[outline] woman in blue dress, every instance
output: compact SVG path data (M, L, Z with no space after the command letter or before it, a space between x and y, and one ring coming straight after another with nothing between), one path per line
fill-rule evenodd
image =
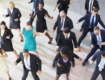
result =
M26 24L26 28L25 26L20 34L21 37L23 33L24 39L24 43L23 50L26 49L28 49L30 51L34 51L38 57L38 51L36 49L36 44L35 35L40 36L45 35L46 34L46 30L45 29L44 33L39 33L34 29L36 28L33 28L30 22L27 22Z

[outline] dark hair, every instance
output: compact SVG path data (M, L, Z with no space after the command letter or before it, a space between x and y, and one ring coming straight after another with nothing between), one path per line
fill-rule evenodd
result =
M93 28L95 29L93 30L99 30L101 29L97 26Z
M103 51L102 56L105 57L105 51Z
M97 8L93 8L94 13L95 12L98 12L99 9Z
M5 25L5 33L7 37L8 35L8 33L9 29L7 27L5 22L3 20L0 24L1 25Z
M41 2L39 4L45 5Z
M66 27L65 29L64 27L64 33L70 33L70 29Z
M65 46L61 48L60 51L60 52L68 57L70 57L72 53L70 50L70 48L66 46Z
M28 21L26 24L26 25L30 26L31 25L32 27L32 23Z
M25 53L29 53L28 49L24 49L23 52Z

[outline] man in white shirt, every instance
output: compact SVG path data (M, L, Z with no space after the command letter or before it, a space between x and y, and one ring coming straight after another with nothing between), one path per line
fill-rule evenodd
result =
M28 72L31 71L32 75L34 78L34 80L40 80L37 74L36 75L37 71L40 75L41 71L41 61L36 55L32 54L31 55L27 49L24 49L26 50L22 50L24 51L20 53L19 57L16 61L15 64L17 64L21 61L22 61L24 70L24 74L23 75L22 80L26 80L27 76L28 76Z
M100 73L102 77L102 80L105 80L105 51L98 51L93 57L91 61L90 60L90 64L93 64L94 61L97 60L96 65L96 67L92 76L91 80L97 80L97 78L99 75Z

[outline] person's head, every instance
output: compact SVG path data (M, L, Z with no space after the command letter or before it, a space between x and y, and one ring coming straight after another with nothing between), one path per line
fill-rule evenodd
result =
M7 27L6 24L3 20L0 24L1 29L5 29L6 31Z
M39 3L39 10L42 10L43 8L43 3Z
M23 50L23 55L25 59L27 59L29 55L29 51L26 49Z
M64 36L68 36L70 33L70 29L68 28L64 28L64 32L63 30Z
M94 29L95 36L96 35L98 35L100 31L100 29L97 25Z
M105 51L103 51L102 55L102 59L103 57L105 60Z
M9 9L12 10L14 10L12 9L16 6L15 5L11 0L8 5Z
M64 10L62 10L61 12L60 10L60 15L61 19L64 19L66 16L66 14Z
M70 56L72 52L71 52L69 47L65 46L61 48L60 51L61 56L65 59L69 59L67 58L70 57Z
M99 9L97 8L93 8L92 15L95 16L97 15L95 14L97 14Z
M31 22L27 22L26 24L26 28L27 26L28 28L32 27L32 26Z

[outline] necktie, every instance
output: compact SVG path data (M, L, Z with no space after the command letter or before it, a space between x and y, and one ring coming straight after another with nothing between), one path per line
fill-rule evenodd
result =
M67 35L66 38L65 36L66 40L68 39Z
M90 13L92 9L92 0L90 3Z
M98 44L101 49L101 41L99 33L98 35Z
M91 29L94 25L94 15L92 18L91 25Z
M60 30L62 28L64 20L62 19L60 27Z
M105 63L105 59L102 58L99 65L98 64L99 70L99 71L103 71L102 70L104 67Z

